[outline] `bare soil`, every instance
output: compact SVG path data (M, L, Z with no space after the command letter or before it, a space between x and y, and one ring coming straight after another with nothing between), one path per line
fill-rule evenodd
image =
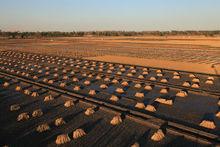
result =
M74 37L52 38L30 39L12 39L0 38L0 50L17 50L29 52L48 54L68 56L75 57L92 57L91 59L126 63L130 64L134 63L140 65L153 66L157 67L192 71L208 73L216 73L216 71L210 66L216 63L220 63L220 37L189 36L170 36L166 37L148 36L137 36L135 37ZM218 66L216 66L218 73Z

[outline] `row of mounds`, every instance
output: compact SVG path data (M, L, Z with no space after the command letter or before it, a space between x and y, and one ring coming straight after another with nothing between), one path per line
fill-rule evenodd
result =
M14 90L16 91L20 91L22 93L26 95L30 95L32 97L38 97L44 94L46 92L45 91L38 87L34 87L29 85L19 84L16 80L16 83L9 79L6 80L6 81L2 83L2 87L6 88L10 86L10 85L14 85L15 86ZM134 107L138 109L140 109L152 112L156 112L159 105L160 104L169 105L173 105L174 99L167 97L159 97L155 99L153 103L145 105L143 102L137 102ZM30 118L31 116L34 117L38 117L42 115L43 115L43 111L40 109L35 109L37 110L33 110L33 112L29 114L26 112L21 113L17 118L18 121L26 120ZM215 123L214 123L213 119L207 119L207 117L198 125L211 129L215 129L216 127ZM176 94L176 96L181 97L186 97L188 96L188 92L186 90L182 90ZM44 98L44 102L55 100L57 96L50 95L46 95ZM14 104L10 106L10 111L16 111L20 109L20 105L18 104ZM109 99L112 101L117 102L120 98L122 96L112 95ZM74 105L73 101L68 100L64 104L65 107L69 107ZM89 108L85 113L86 115L90 115L94 113L95 112L93 108ZM159 93L166 94L169 92L169 88L162 88ZM90 90L88 94L92 96L95 96L96 92L95 90ZM135 93L136 97L141 96L138 98L141 98L142 94L140 93ZM220 114L219 110L215 115L218 119L219 117L219 112ZM116 120L121 120L119 119L113 119L113 125ZM219 102L217 103L220 103L220 99Z
M93 83L98 79L99 80L103 80L103 84L100 85L100 89L104 89L103 90L107 89L110 85L111 84L105 84L105 82L110 82L113 84L118 84L122 86L117 88L114 91L120 95L114 95L114 94L109 97L109 100L116 102L120 99L120 97L126 93L126 88L130 86L132 82L130 81L126 81L122 79L115 79L103 76L97 75L95 80L85 80L82 86L78 85L73 86L73 91L79 91L84 88L91 85ZM156 102L160 104L169 105L173 105L174 101L174 98L172 97L167 96L168 95L170 90L169 87L161 88L159 92L160 94L164 94L165 96L157 97L152 104L149 104L145 106L142 102L137 101L134 107L140 109L144 109L148 111L154 112L158 109L154 105ZM17 91L23 90L24 94L29 95L33 97L35 97L39 96L39 90L31 90L27 88L26 89L21 87L22 86L17 85L15 89ZM154 85L150 85L148 84L146 85L142 83L136 83L133 88L145 88L143 89L149 92L154 88ZM181 90L175 94L178 97L187 97L188 95L188 91L186 90ZM145 97L146 93L147 92L141 91L139 91L134 94L134 97L139 98L141 99ZM94 97L97 95L96 94L100 92L94 89L90 89L87 94ZM60 87L64 89L67 84L66 84L65 80L63 81L65 82L60 82ZM82 75L86 77L91 78L96 75L87 74ZM45 101L48 101L53 99L54 98L49 96L45 98ZM73 81L75 81L78 83L81 81L77 78L73 76ZM4 82L3 86L6 87L10 85L10 83L8 82ZM50 84L54 84L54 83L53 79L47 81L49 85ZM203 122L200 126L205 126ZM218 111L216 114L217 118L218 116ZM214 127L208 127L211 128L216 128ZM65 76L63 78L65 79ZM53 82L51 82L49 81L53 81Z
M183 77L184 79L179 81L183 82L178 84L178 85L187 86L185 87L199 88L204 84L203 88L208 86L209 88L211 87L207 85L214 85L216 80L214 76L203 76L201 77L200 74L194 74L185 72L169 71L169 74L173 73L172 74L172 75L173 76L169 75L166 76L167 72L167 70L157 69L153 69L145 67L141 67L137 66L127 65L112 63L103 62L78 59L61 57L57 57L42 55L26 53L6 52L5 51L5 55L11 54L15 55L18 54L20 55L24 55L24 59L29 56L33 56L33 61L36 61L36 59L40 59L44 61L42 61L38 64L44 63L46 58L48 62L49 61L52 60L55 62L50 62L51 64L61 66L60 63L64 63L68 65L73 68L77 68L77 69L93 71L104 72L108 74L122 75L124 76L133 77L136 73L135 77L137 77L140 79L146 79L151 81L155 81L163 83L170 83L171 79L175 80L179 80ZM186 79L186 75L188 75L189 79ZM205 80L201 80L201 78L205 78L207 79ZM64 67L67 65L61 65Z
M70 142L79 140L82 138L86 138L86 136L90 135L90 131L88 131L88 127L85 127L85 125L82 125L79 127L68 130L68 133L64 133L64 128L66 128L71 120L75 118L74 117L69 120L68 121L67 116L51 117L48 122L41 119L40 118L46 117L48 112L46 111L39 105L37 109L32 107L29 111L24 111L23 104L15 103L6 108L11 112L9 113L14 113L19 112L16 119L15 117L13 121L18 121L20 125L25 122L27 124L35 119L41 120L41 122L37 122L37 125L33 131L37 133L36 137L42 134L48 134L54 130L59 129L61 133L55 135L53 140L54 144L59 145L68 145ZM56 94L60 96L58 97L55 96L55 93L51 92L43 93L35 97L31 97L31 90L29 95L25 94L25 88L29 89L36 90L40 87L28 86L28 84L17 82L12 82L13 80L8 79L9 85L6 87L3 86L5 82L3 82L1 87L13 90L18 92L22 95L29 96L29 99L38 99L39 101L43 101L44 105L48 105L48 102L59 100L62 95ZM162 125L160 128L156 129L154 127L148 137L144 138L145 142L151 142L157 144L161 144L161 142L165 142L165 140L170 138L166 130L166 125ZM121 126L129 125L126 119L128 119L125 114L117 113L112 116L108 123L108 124L116 129ZM96 113L101 113L98 111L103 111L103 107L102 109L95 105L91 105L83 108L84 112L83 110L84 117L90 121L91 117L92 119ZM76 108L77 105L81 105L79 101L74 101L68 98L63 100L63 104L58 107L65 107L66 111L70 111ZM143 139L142 137L142 141L134 137L132 140L131 146L138 146L142 144ZM21 89L17 90L17 86L15 85L20 85ZM36 138L33 144L35 141L42 142ZM26 140L20 140L25 144ZM26 128L22 131L28 131ZM141 126L138 122L133 122L136 123ZM11 142L15 141L12 138ZM147 127L143 126L143 129ZM73 120L76 121L78 120ZM10 147L10 142L9 145Z

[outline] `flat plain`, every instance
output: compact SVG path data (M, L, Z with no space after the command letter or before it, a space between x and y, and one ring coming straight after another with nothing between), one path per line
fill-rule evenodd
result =
M219 135L220 119L220 94L219 58L219 38L187 37L94 37L72 38L16 39L0 39L0 122L1 126L0 130L0 146L55 146L59 145L72 146L130 146L134 147L143 146L202 146L206 145L215 146L220 144Z
M0 38L0 50L6 50L10 49L23 51L28 52L39 53L63 56L76 57L82 57L90 59L106 61L127 63L128 64L134 63L138 65L142 65L165 68L198 72L206 73L219 74L218 71L220 68L219 64L215 66L215 69L211 68L211 64L215 64L220 62L220 37L189 36L169 36L165 37L151 36L135 36L137 37L131 36L133 37L74 37L52 38L30 39L8 39Z

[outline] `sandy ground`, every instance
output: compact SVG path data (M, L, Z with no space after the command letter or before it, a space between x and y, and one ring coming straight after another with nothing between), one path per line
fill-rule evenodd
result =
M215 73L211 67L211 65L216 63L220 63L220 37L189 36L170 36L166 37L150 36L135 36L133 37L72 37L52 38L30 39L12 39L0 38L0 50L18 50L28 52L57 55L61 56L78 57L92 57L92 59L100 59L106 61L111 61L127 63L132 64L143 65L174 69L194 71L198 72Z
M94 60L110 62L120 63L137 65L155 67L162 68L179 70L195 72L207 73L212 74L216 74L220 75L220 65L214 67L216 68L211 68L211 65L209 64L188 63L173 61L169 61L153 59L143 59L131 57L116 56L106 55L105 56L89 57L85 58Z

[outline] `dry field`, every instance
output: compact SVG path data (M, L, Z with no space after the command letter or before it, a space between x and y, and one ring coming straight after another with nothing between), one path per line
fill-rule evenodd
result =
M84 59L29 53L14 51L4 51L0 53L0 122L1 126L0 131L0 146L56 146L60 145L69 146L129 146L136 147L141 146L145 147L152 146L216 146L220 145L220 90L220 76L205 74L171 70L141 66L130 65Z
M48 54L61 55L75 57L86 57L90 59L115 62L119 62L131 64L135 62L135 64L140 65L151 66L156 67L190 71L208 73L219 74L218 70L220 69L219 64L215 69L211 68L211 64L220 62L220 37L186 36L177 36L162 37L149 36L145 37L82 37L56 38L34 39L0 39L0 49L3 50L13 49L23 51Z

